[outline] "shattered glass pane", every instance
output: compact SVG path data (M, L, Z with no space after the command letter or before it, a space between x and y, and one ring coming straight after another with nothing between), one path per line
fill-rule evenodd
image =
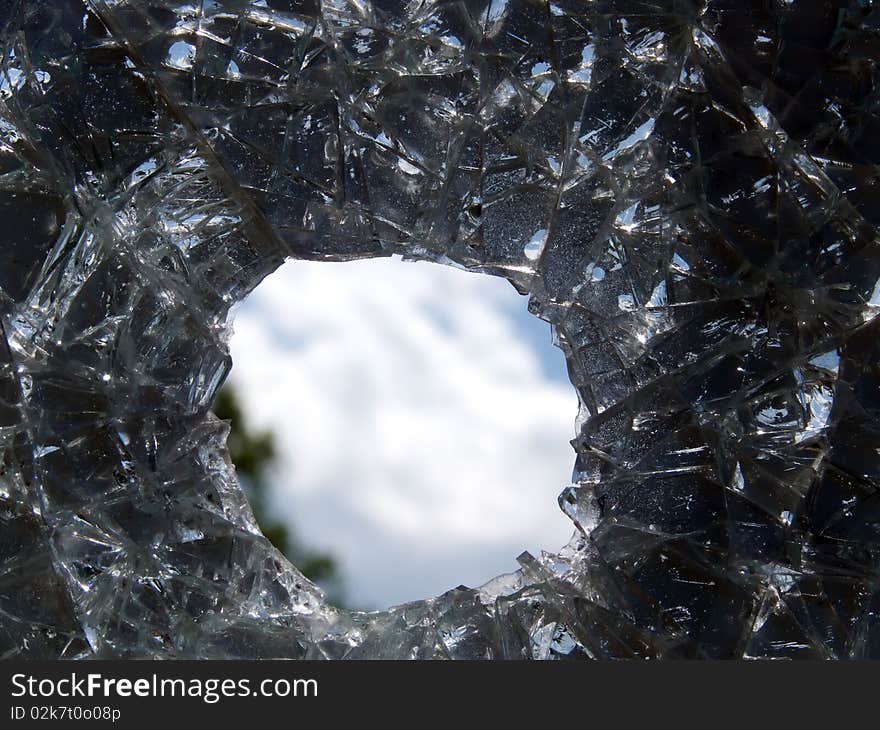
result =
M880 655L877 521L880 315L880 120L877 103L880 14L873 2L558 0L230 0L200 3L151 0L26 0L2 4L0 60L0 323L0 655L38 657L591 658L866 658ZM578 532L558 554L520 555L518 572L371 615L336 610L260 534L227 456L226 426L210 413L213 396L228 373L229 309L286 259L345 260L395 254L506 277L553 328L580 400L574 481L558 500Z

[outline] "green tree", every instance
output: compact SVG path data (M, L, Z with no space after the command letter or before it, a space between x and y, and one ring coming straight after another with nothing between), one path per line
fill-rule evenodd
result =
M229 422L228 450L240 481L248 496L256 519L264 535L280 551L285 554L304 575L323 588L329 601L337 605L343 605L344 589L336 560L329 554L308 549L296 540L292 534L289 526L277 520L270 512L267 505L267 472L277 456L274 437L270 431L253 431L247 423L241 404L233 387L227 383L219 391L214 404L214 413L218 418Z

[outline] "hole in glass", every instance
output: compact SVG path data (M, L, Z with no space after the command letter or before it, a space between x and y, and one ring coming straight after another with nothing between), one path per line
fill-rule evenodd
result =
M352 608L374 609L436 595L459 584L477 586L496 575L516 569L515 557L523 550L556 549L570 539L571 525L553 499L570 480L574 454L570 446L578 401L566 374L563 353L551 343L550 326L527 312L526 301L503 279L423 262L404 262L395 258L340 263L289 261L260 284L237 311L230 346L234 364L226 388L238 400L249 437L272 432L276 454L262 480L266 485L257 496L245 476L261 526L269 538L287 528L289 557L302 569L317 559L319 570L310 576L328 592L328 599Z

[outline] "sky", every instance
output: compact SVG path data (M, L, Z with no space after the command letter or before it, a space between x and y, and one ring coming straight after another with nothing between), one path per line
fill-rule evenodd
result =
M372 610L437 595L461 584L476 587L499 574L516 569L516 557L523 551L557 550L569 540L573 527L557 506L556 497L571 480L577 398L567 378L562 352L551 344L550 326L527 312L525 299L505 280L432 263L385 258L344 263L289 261L262 282L236 312L230 346L234 364L229 379L240 394L250 426L274 431L279 455L270 478L270 507L305 546L332 552L340 565L348 606Z

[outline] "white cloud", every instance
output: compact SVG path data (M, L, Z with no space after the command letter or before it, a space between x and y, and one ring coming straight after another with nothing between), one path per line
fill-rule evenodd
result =
M563 370L563 355L550 345L549 326L525 315L525 302L506 281L438 265L386 259L345 263L291 261L265 280L238 310L231 347L235 366L229 379L241 392L251 424L275 430L282 457L273 479L272 505L306 545L334 551L342 566L351 603L377 607L437 594L460 583L476 586L495 575L515 568L515 558L522 550L559 549L570 537L571 525L556 506L556 496L569 481L574 454L570 446L577 407L573 388L561 377L548 377L548 369ZM536 325L546 332L546 343L538 350L533 343Z

